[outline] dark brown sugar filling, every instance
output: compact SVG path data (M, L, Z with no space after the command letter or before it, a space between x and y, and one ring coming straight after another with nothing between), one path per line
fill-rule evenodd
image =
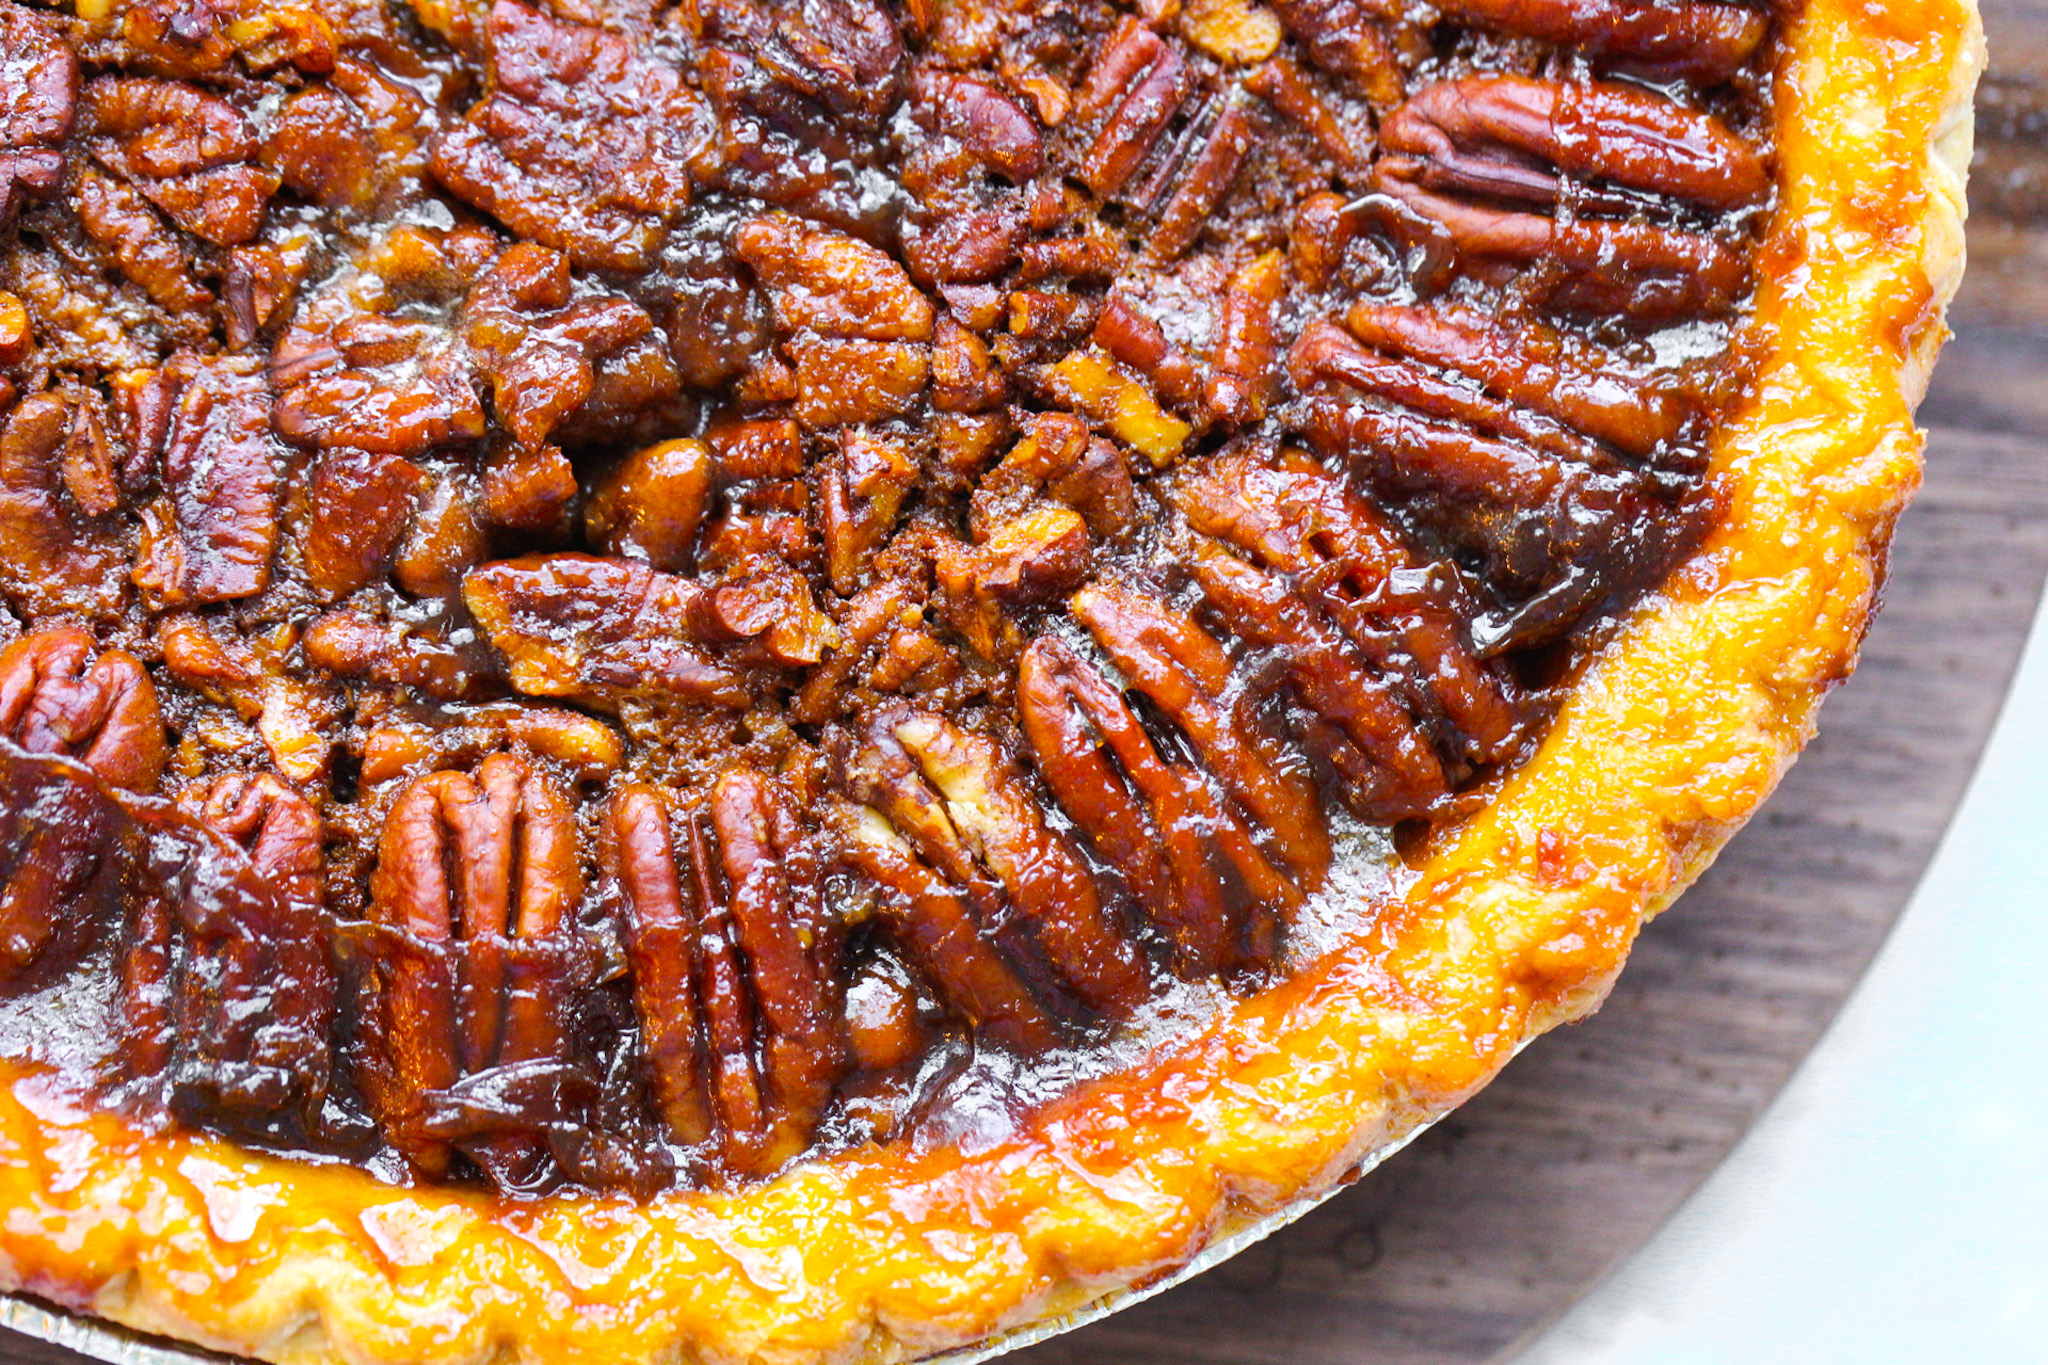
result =
M1023 1105L1289 970L1319 897L1483 804L1486 784L1528 753L1600 632L1695 545L1715 513L1705 445L1743 380L1735 340L1771 195L1771 12L1721 0L1147 0L1142 5L600 0L161 0L55 9L0 0L0 734L0 1041L135 1113L403 1178L485 1181L508 1193L757 1179L813 1148L968 1131L986 1094Z

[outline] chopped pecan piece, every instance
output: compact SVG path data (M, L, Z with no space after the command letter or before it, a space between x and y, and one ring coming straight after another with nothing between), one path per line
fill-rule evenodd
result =
M1091 349L1072 353L1048 368L1042 383L1054 399L1088 417L1120 441L1144 454L1154 467L1163 469L1176 461L1195 429L1191 424L1163 410L1153 393L1114 364L1106 354Z
M442 612L421 620L387 619L371 608L351 608L327 613L308 624L303 643L308 663L334 676L370 681L388 686L417 689L440 700L473 700L503 692L503 668L467 625L453 626Z
M156 635L166 670L178 682L217 703L230 707L245 721L253 722L276 771L289 782L306 783L318 780L327 773L331 738L342 710L334 689L291 668L293 647L300 641L300 630L293 624L280 625L246 638L216 631L207 619L192 613L164 617Z
M628 785L613 798L607 817L606 861L623 903L648 1089L669 1135L692 1146L715 1138L723 1165L738 1174L768 1174L807 1147L848 1061L843 1005L842 935L826 919L822 857L801 830L786 793L752 769L734 767L721 774L703 810L685 810L658 789Z
M957 152L977 169L995 174L1013 185L1023 185L1036 178L1046 165L1044 139L1037 120L1011 97L989 82L969 75L929 70L918 73L916 116L929 131L957 145ZM944 157L953 148L919 147L919 157Z
M838 615L840 643L811 672L791 703L791 717L804 722L821 722L841 713L861 710L878 696L924 692L950 681L959 673L961 661L953 650L940 643L925 608L926 586L901 577L884 577L843 604Z
M10 5L0 11L0 229L9 224L28 198L47 198L57 191L64 175L65 157L62 145L72 130L79 83L78 59L47 20L22 7Z
M741 226L734 240L735 253L751 267L769 296L777 329L785 333L807 330L826 336L884 341L928 341L933 333L934 308L899 265L884 252L847 235L810 226L791 214L779 212L751 219Z
M649 314L628 299L572 278L568 259L556 251L522 242L506 250L472 288L458 319L459 332L476 358L478 372L490 382L496 417L520 448L538 452L552 441L583 440L618 434L678 393L680 379Z
M179 607L230 600L260 594L269 583L272 557L278 539L279 485L278 454L270 434L270 394L260 361L240 359L199 361L181 381L157 468L163 495L145 508L133 579L152 607Z
M107 75L88 82L82 90L80 132L95 159L131 184L177 226L214 245L230 246L250 241L257 235L268 200L279 184L275 174L255 164L261 148L252 127L231 103L183 82Z
M437 446L480 439L490 426L476 387L475 363L451 325L417 316L423 303L450 312L470 279L483 271L496 254L497 242L476 229L445 232L400 226L374 241L355 269L344 272L304 304L270 358L270 375L278 394L274 417L277 432L297 444L319 449L341 447L416 460Z
M318 593L330 600L342 598L369 583L388 568L408 530L427 481L424 471L408 459L339 447L322 453L314 467L309 490L311 513L303 548L307 579Z
M1501 75L1438 82L1422 89L1382 123L1379 187L1445 228L1461 252L1475 259L1551 265L1564 275L1554 299L1562 306L1650 319L1729 309L1747 281L1744 255L1709 232L1680 221L1684 210L1724 213L1756 207L1770 193L1770 174L1752 147L1714 118L1647 91L1601 83L1567 83Z
M1199 768L1183 759L1170 739L1151 735L1116 687L1063 640L1045 635L1026 649L1018 674L1017 704L1022 726L1053 796L1099 854L1119 874L1145 916L1169 939L1176 972L1189 979L1262 972L1276 960L1283 921L1303 903L1303 892L1267 855Z
M1272 0L1283 25L1318 67L1351 84L1377 107L1384 109L1400 100L1404 87L1403 57L1416 57L1425 49L1423 36L1402 5L1391 0Z
M418 1170L442 1173L457 1149L467 1154L506 1190L530 1189L546 1174L548 1127L562 1115L559 1073L572 1064L571 917L583 892L574 821L566 796L553 780L518 757L498 754L469 774L446 770L415 781L398 798L387 821L373 885L374 919L394 932L380 942L374 1072L364 1077L388 1139Z
M585 25L561 22L513 0L496 0L489 18L490 94L460 123L432 142L432 172L456 194L527 238L562 251L581 266L634 271L646 267L670 219L689 203L691 163L710 132L706 108L675 67L639 52L628 40Z
M969 505L969 527L978 542L989 543L1043 499L1064 504L1080 514L1091 534L1106 541L1124 540L1133 532L1136 515L1136 492L1130 471L1110 441L1092 436L1077 416L1050 412L1033 417L1023 437L979 483Z
M324 72L333 66L337 45L346 40L367 40L385 34L374 16L381 6L328 3L324 0L129 0L121 4L88 3L74 7L82 28L94 41L89 50L94 61L117 59L142 69L185 78L237 75L231 69L238 59L251 71L266 71L288 63L307 75Z
M894 527L897 515L919 474L919 465L904 441L860 428L845 428L840 431L839 448L822 463L819 472L819 528L825 545L827 572L835 591L848 596L859 589L872 557Z
M865 133L877 130L902 94L904 49L893 15L875 0L837 0L793 6L777 19L744 0L714 0L704 6L706 31L717 41L743 47L784 88L814 101L834 117Z
M927 386L930 366L930 349L916 343L826 338L804 335L792 339L786 347L795 366L795 412L799 421L813 430L848 424L880 423L909 415Z
M1102 902L1094 880L1069 843L1046 825L1041 808L1014 764L992 743L936 715L901 703L879 710L837 757L841 782L862 808L853 823L849 857L895 895L888 915L905 952L953 1010L1004 1043L1035 1050L1056 1038L1055 1020L1122 1019L1149 993L1144 962ZM962 952L958 941L967 934L984 937L999 954Z
M1726 0L1482 0L1444 0L1436 8L1451 18L1493 26L1582 51L1595 59L1612 62L1651 79L1687 79L1709 83L1725 79L1741 67L1760 46L1770 26L1766 12Z
M416 191L427 169L426 141L434 122L434 112L418 93L362 58L345 56L337 60L326 82L308 86L288 96L264 128L263 163L278 175L282 183L313 202L330 207L366 211L400 202Z
M1049 601L1078 586L1087 577L1092 561L1092 544L1085 519L1071 507L1041 501L996 527L971 547L948 537L935 537L930 547L940 615L985 659L1012 660L1024 641L1013 611L1018 606Z
M687 570L694 563L698 535L713 489L713 466L710 450L702 440L667 440L641 449L624 458L592 491L584 513L585 530L595 545L610 554L640 558L665 571Z
M835 634L802 579L777 566L759 565L723 583L708 584L663 574L640 562L570 554L532 557L482 566L465 579L464 600L494 645L510 659L512 685L526 695L572 697L610 706L627 696L674 697L720 706L744 707L751 699L744 673L748 666L815 663Z
M431 712L422 717L400 718L380 725L364 738L359 781L366 789L404 776L419 776L439 768L467 767L495 753L520 752L543 759L579 782L600 782L618 770L624 758L621 736L607 723L583 713L521 702L496 702L466 707L455 713Z

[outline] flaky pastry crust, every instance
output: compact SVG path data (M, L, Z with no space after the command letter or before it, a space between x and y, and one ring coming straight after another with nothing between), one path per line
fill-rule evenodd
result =
M151 1135L66 1097L22 1063L0 1064L0 1281L63 1306L271 1361L884 1361L956 1347L1166 1276L1217 1238L1342 1180L1362 1159L1474 1093L1528 1037L1588 1013L1602 1000L1642 922L1671 902L1758 806L1811 733L1819 700L1847 675L1878 597L1892 525L1917 485L1921 440L1912 423L1963 262L1964 181L1982 36L1971 0L1809 0L1788 32L1778 100L1780 208L1764 248L1750 345L1761 360L1746 406L1717 433L1714 460L1728 512L1709 542L1642 604L1577 685L1540 752L1412 869L1369 933L1122 1074L1080 1088L987 1150L868 1148L801 1165L773 1182L732 1192L675 1191L643 1206L623 1197L503 1203L472 1193L391 1188L354 1169L281 1162L203 1137Z

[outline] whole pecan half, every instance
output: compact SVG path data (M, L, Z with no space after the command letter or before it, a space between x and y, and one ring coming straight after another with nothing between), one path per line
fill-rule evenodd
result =
M1161 260L1178 256L1194 243L1237 176L1252 142L1252 129L1243 95L1199 79L1179 47L1128 16L1105 44L1074 102L1077 125L1095 130L1078 161L1079 178L1098 196L1127 204L1152 220L1149 248Z
M110 476L105 430L94 401L85 395L59 391L33 394L20 400L0 421L0 597L29 620L62 614L102 619L117 609L122 582L120 542L93 514L111 509L121 497Z
M1504 332L1463 314L1360 304L1350 314L1356 332L1376 345L1370 351L1327 322L1312 323L1296 344L1291 361L1298 388L1311 395L1305 422L1312 442L1387 497L1406 502L1419 519L1483 558L1486 580L1502 604L1474 621L1473 639L1486 653L1540 644L1563 633L1600 600L1653 578L1687 542L1705 505L1683 504L1660 486L1658 468L1697 463L1697 456L1673 445L1694 414L1668 387L1584 346L1567 350L1555 337Z
M0 855L0 981L13 981L40 962L68 960L99 928L99 901L121 894L126 881L115 848L123 824L102 791L88 781L7 760L5 782L25 786L1 803ZM164 765L164 731L153 686L139 661L122 651L99 652L88 633L67 626L49 628L14 641L0 652L0 735L28 754L58 755L80 761L106 783L145 793L154 787Z
M255 239L278 177L258 164L260 144L252 127L235 106L186 82L122 76L102 76L87 83L82 90L80 128L84 143L96 160L129 183L180 228L216 246L232 246Z
M1120 689L1064 639L1049 635L1038 638L1022 656L1016 700L1022 727L1055 799L1100 856L1120 874L1140 908L1170 943L1175 970L1189 979L1256 974L1276 961L1284 920L1303 903L1303 889L1262 847L1232 798L1213 781L1199 753L1187 753L1173 732L1156 733L1142 721ZM1196 699L1190 682L1219 684L1228 667L1213 639L1183 624L1169 652L1142 659L1147 699L1156 691L1205 726L1208 745L1264 803L1306 819L1281 835L1290 854L1319 878L1328 853L1319 810L1295 810L1302 792L1298 782L1277 776L1262 756L1236 740L1208 698ZM1115 616L1122 599L1092 604L1125 655L1137 659L1128 623ZM1176 654L1190 657L1202 678L1194 678Z
M723 581L705 582L657 572L641 561L558 554L499 562L473 570L464 582L464 600L492 642L510 660L512 685L526 695L572 697L610 706L625 696L667 697L742 708L751 700L743 675L750 667L814 664L837 635L831 621L818 609L805 580L776 562L757 563Z
M805 839L787 796L751 768L731 768L720 775L703 809L688 809L658 789L633 784L618 791L607 812L606 861L623 903L647 1084L656 1110L673 1139L691 1146L715 1141L717 1159L732 1173L766 1175L809 1146L823 1111L848 1064L839 933L825 920L823 862L814 841Z
M182 886L139 897L124 966L123 993L131 1042L127 1063L132 1075L162 1075L172 1109L191 1122L243 1131L314 1135L333 1059L337 990L323 903L323 822L310 803L272 775L228 774L179 798L181 811L248 860L240 875L189 878Z
M1500 28L1578 50L1595 59L1655 79L1687 79L1710 83L1728 78L1754 54L1770 28L1767 12L1730 0L1445 0L1435 8L1449 18Z
M700 7L705 48L696 73L714 107L717 125L715 151L705 157L707 175L732 193L762 200L874 240L888 236L900 198L876 154L874 133L902 95L904 47L891 12L873 0L842 0L777 7L778 14L744 0L714 0Z
M549 1153L544 1138L550 1125L565 1119L561 1070L570 1062L573 953L568 924L583 892L573 813L559 784L524 758L500 754L483 761L473 774L444 770L416 780L398 797L387 820L372 889L374 919L397 932L381 943L375 1045L379 1070L366 1086L391 1143L420 1170L440 1174L458 1149L477 1161L503 1188L527 1188L544 1175Z
M119 650L100 652L89 634L75 627L57 626L18 639L0 650L0 734L28 752L57 754L77 759L114 785L145 793L154 787L164 765L164 731L154 688L139 660Z
M253 596L270 584L272 556L279 536L279 453L270 432L270 393L260 360L227 356L175 366L176 402L170 411L155 470L163 495L145 508L133 579L152 607L184 607Z
M1495 74L1437 82L1419 90L1380 125L1383 155L1374 168L1378 187L1441 226L1467 258L1548 266L1562 274L1553 299L1561 306L1655 320L1692 313L1723 313L1731 307L1748 280L1745 253L1690 218L1753 209L1770 194L1770 173L1754 149L1717 119L1647 90L1595 82L1571 83Z
M1458 780L1513 753L1523 738L1523 721L1505 673L1478 658L1466 637L1459 588L1446 567L1429 565L1408 545L1395 527L1336 478L1312 466L1260 464L1249 456L1226 455L1190 466L1166 491L1193 530L1222 544L1257 568L1286 577L1294 594L1349 640L1363 662L1384 675L1418 727L1429 736L1447 770Z
M25 8L10 6L0 11L0 227L6 227L29 197L44 198L55 193L63 179L65 160L62 145L72 129L79 82L78 58L48 22Z
M836 756L841 783L859 806L849 823L847 857L884 888L883 914L900 949L955 1014L1003 1045L1034 1051L1053 1045L1069 1026L1126 1016L1148 993L1146 966L1070 843L1047 826L1043 811L1013 762L992 743L932 713L899 703L878 710L856 736L845 737Z
M497 0L489 17L489 94L462 121L433 140L432 171L452 192L532 241L556 248L584 267L634 271L645 267L672 217L689 204L691 165L711 132L707 109L679 70L600 29L558 20L513 0Z

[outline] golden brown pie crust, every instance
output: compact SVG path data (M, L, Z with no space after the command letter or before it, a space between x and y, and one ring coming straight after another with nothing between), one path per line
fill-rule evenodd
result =
M1820 698L1847 675L1878 595L1892 524L1917 484L1921 440L1912 423L1963 262L1963 189L1982 36L1971 0L1809 0L1788 32L1778 100L1780 208L1764 247L1749 346L1762 359L1746 406L1717 433L1713 457L1729 511L1710 541L1639 608L1577 685L1537 757L1506 779L1486 810L1446 835L1392 892L1372 931L1132 1069L1069 1094L988 1150L868 1148L801 1165L771 1183L728 1193L676 1190L644 1206L620 1196L506 1204L472 1192L394 1189L357 1170L264 1158L211 1138L147 1135L110 1113L85 1111L21 1063L0 1061L0 1275L8 1285L118 1322L276 1361L882 1360L954 1347L1164 1276L1221 1235L1341 1180L1360 1160L1483 1086L1525 1038L1593 1010L1609 987L1639 926L1678 895L1761 802L1812 730Z

